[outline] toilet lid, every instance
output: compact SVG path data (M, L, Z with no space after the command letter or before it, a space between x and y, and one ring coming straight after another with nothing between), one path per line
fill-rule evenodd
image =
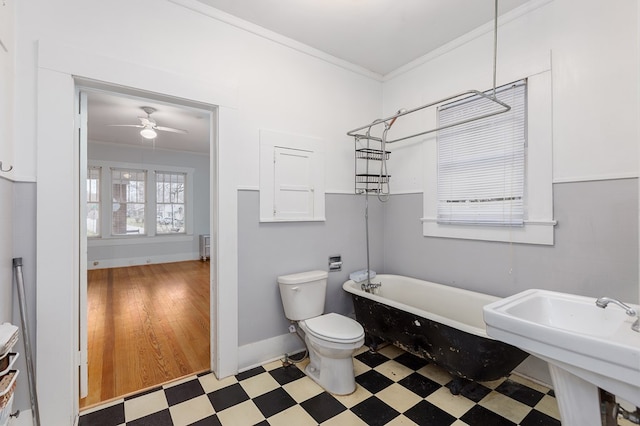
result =
M358 322L350 318L334 313L330 313L320 316L305 320L305 324L308 332L318 338L336 342L353 343L364 337L364 330Z

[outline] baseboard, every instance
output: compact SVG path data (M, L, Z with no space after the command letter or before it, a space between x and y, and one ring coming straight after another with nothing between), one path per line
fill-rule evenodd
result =
M12 417L9 419L8 426L33 426L33 419L32 412L29 408L29 410L20 410L18 417Z
M290 333L282 335L238 347L238 371L241 372L284 357L284 353L289 354L297 353L305 349L305 345L298 335L294 333Z
M155 264L178 262L200 259L199 253L180 253L164 255L151 256L147 256L135 258L106 259L87 260L87 270L110 268Z

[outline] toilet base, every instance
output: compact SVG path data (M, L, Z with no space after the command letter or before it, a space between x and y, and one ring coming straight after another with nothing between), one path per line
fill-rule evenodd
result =
M319 368L311 362L306 366L304 372L309 377L326 391L332 394L339 395L347 395L353 393L356 389L355 377L352 358L350 357L346 359L341 359L323 360L323 366Z
M317 343L310 339L307 335L305 340L309 353L310 362L304 370L305 374L328 392L337 395L347 395L352 393L356 390L355 375L352 356L356 349L362 345L362 342L358 342L353 345L339 350L323 347L317 348Z

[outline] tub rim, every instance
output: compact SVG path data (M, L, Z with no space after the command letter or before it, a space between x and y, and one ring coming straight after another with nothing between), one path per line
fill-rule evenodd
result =
M374 294L363 291L360 287L360 283L357 283L352 280L347 280L342 284L343 290L353 295L363 297L388 306L407 312L411 313L417 316L455 328L461 331L492 340L496 340L487 334L486 329L486 322L483 328L464 323L451 318L446 317L408 305ZM425 285L433 286L442 288L449 292L460 294L475 295L481 295L493 300L487 302L487 304L501 299L498 297L478 292L445 285L412 277L394 274L377 274L376 279L382 280L386 277L414 280Z

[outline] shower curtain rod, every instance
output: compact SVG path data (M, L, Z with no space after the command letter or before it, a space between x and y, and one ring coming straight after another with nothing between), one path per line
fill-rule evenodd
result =
M438 104L467 95L476 95L484 98L499 105L503 109L489 113L441 126L425 131L406 136L392 140L386 141L386 143L392 143L408 139L441 130L475 121L489 117L507 112L512 108L509 105L493 97L479 91L472 89L420 106L410 110L400 112L386 118L377 120L370 124L348 131L347 135L363 139L369 139L381 141L381 138L373 137L366 134L356 133L362 130L369 129L374 126L380 124L390 121L402 116L407 115Z
M384 123L387 131L397 118L462 96L467 95L477 95L497 104L504 109L463 120L411 135L384 142L387 143L393 143L445 129L475 121L507 112L512 108L505 103L500 101L496 98L497 39L498 15L498 0L495 0L494 4L493 59L493 84L492 97L486 94L476 90L469 90L429 103L407 111L401 110L396 114L384 119L378 119L369 124L360 127L347 132L347 135L355 137L359 139L366 139L382 141L382 138L369 136L370 129L374 126ZM368 129L366 134L356 133L364 129Z

